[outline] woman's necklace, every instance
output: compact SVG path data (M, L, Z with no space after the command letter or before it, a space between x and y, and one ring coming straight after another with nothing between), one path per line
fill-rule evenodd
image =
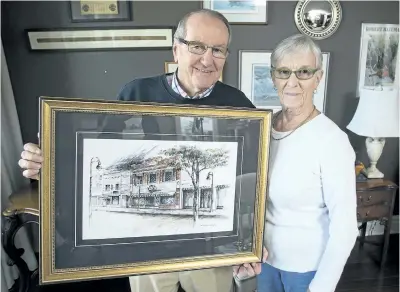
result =
M272 137L275 140L281 140L289 136L294 132L301 126L311 117L314 112L316 108L315 105L314 105L313 109L307 118L300 123L297 127L288 134L286 136L279 138L274 138L272 134ZM277 119L282 112L282 109L276 116L273 120L272 123L272 128L276 127L275 126L275 123Z

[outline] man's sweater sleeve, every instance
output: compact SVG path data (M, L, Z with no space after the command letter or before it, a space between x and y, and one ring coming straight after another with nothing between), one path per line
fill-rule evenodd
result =
M117 100L122 101L136 101L136 96L135 92L138 86L139 81L137 80L133 80L123 86L120 90L117 95Z
M142 94L143 89L146 89L149 85L145 83L140 79L136 79L128 83L122 87L117 96L117 101L130 102L141 102ZM112 115L106 117L103 123L103 132L122 132L126 128L125 121L131 117L133 117L128 114L124 114L120 115ZM161 136L153 135L160 133L158 122L156 117L148 115L136 115L142 118L141 124L143 132L148 139L159 140Z
M100 138L104 137L106 132L122 132L125 128L125 123L126 115L119 115L100 115L98 119L98 128L100 132L104 132L98 137ZM122 87L118 93L116 99L119 101L129 101L131 97L132 93L132 87L130 82Z
M354 246L358 234L356 192L355 163L355 154L346 134L341 131L337 131L326 143L320 154L321 162L321 172L324 200L328 210L330 222L329 229L329 237L325 251L322 256L320 263L315 276L309 287L310 292L334 292L339 281L348 258Z

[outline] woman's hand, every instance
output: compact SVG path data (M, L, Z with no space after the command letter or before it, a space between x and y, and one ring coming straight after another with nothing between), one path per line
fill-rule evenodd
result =
M233 266L233 274L237 279L242 280L253 277L261 273L261 271L262 263L247 263L237 266ZM268 255L268 252L264 246L263 251L263 260L262 258L263 263L265 263L267 259Z

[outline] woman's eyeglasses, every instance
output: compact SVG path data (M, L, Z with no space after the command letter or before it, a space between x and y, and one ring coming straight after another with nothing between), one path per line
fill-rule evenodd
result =
M289 79L292 73L294 73L299 80L307 80L313 77L314 75L319 69L311 68L305 68L296 70L292 70L288 68L282 67L283 68L278 68L272 67L271 71L271 75L276 78L281 79Z

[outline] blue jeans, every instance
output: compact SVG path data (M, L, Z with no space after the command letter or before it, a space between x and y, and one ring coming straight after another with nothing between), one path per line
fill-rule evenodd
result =
M263 263L261 273L257 277L257 292L306 292L316 272L314 271L303 273L289 272L278 269L273 267L267 263Z

